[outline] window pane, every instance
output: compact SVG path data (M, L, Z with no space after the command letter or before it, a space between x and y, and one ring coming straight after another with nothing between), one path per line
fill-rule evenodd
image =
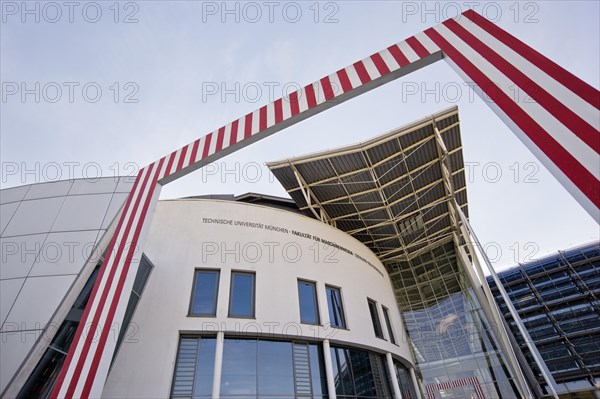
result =
M385 319L389 337L391 342L394 344L396 344L395 338L393 332L388 309L384 307L382 307L384 314Z
M319 322L318 310L315 284L311 282L302 281L298 281L298 286L300 309L301 322L306 323L318 324Z
M237 273L233 272L232 277L231 292L229 314L230 317L254 317L254 274L244 273Z
M219 273L218 271L209 271L202 270L196 271L195 278L194 289L191 308L191 314L196 315L205 315L214 316L216 313L217 289L218 289Z
M332 287L326 287L329 314L330 322L331 326L342 328L346 328L346 322L344 316L343 307L341 299L341 294L339 289Z
M294 375L292 353L292 344L288 342L283 342L259 340L258 347L258 393L260 397L268 395L275 396L280 398L287 395L293 397L295 392L294 388Z
M375 336L379 338L383 338L383 336L379 317L376 304L374 301L368 300L368 304L371 317L373 325Z
M212 391L216 342L216 338L199 338L199 345L195 377L194 386L194 397L212 397Z
M257 390L257 372L256 368L257 356L257 340L225 339L224 344L222 368L221 391L222 397L237 395L249 395L256 396Z
M309 344L310 368L311 375L312 381L312 387L313 397L320 397L327 394L327 384L322 349L320 344Z

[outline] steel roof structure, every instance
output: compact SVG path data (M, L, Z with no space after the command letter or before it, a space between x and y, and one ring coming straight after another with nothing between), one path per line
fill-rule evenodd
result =
M359 144L291 159L268 163L269 167L304 214L324 221L350 234L362 242L377 254L382 261L408 260L428 246L452 239L452 234L457 228L452 201L455 200L465 214L468 212L458 108L453 107Z

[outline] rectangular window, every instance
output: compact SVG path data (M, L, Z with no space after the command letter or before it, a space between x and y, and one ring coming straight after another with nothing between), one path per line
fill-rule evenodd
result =
M396 344L395 338L393 332L390 318L389 313L389 309L384 306L382 306L383 311L386 324L389 337L391 343Z
M383 337L381 325L377 308L377 304L374 300L368 299L368 305L374 330L375 336L383 339Z
M232 272L230 294L229 317L254 317L255 313L255 276L253 273L243 272Z
M314 282L298 280L298 289L301 323L320 324L317 298L316 287Z
M342 301L340 289L330 286L326 286L326 292L328 305L330 324L331 326L339 328L347 328L346 322L344 314Z
M216 312L220 271L216 270L196 270L195 273L194 283L190 307L190 315L203 316L215 316Z

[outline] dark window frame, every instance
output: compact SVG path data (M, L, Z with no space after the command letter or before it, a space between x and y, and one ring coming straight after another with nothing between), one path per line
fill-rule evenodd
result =
M228 311L228 317L231 318L254 319L256 318L256 272L252 271L242 270L232 270L230 274L229 296ZM252 281L251 304L251 316L238 315L232 314L232 303L234 288L234 275L251 275L253 279Z
M397 345L391 322L390 314L389 312L389 308L388 308L383 305L381 305L384 316L384 318L387 328L389 339L392 344Z
M317 325L321 325L321 320L319 308L319 300L318 295L317 282L315 281L299 278L297 280L298 296L299 304L300 320L302 324ZM302 318L300 291L300 283L310 284L313 288L313 302L316 318L316 322L304 321Z
M188 309L187 317L216 317L217 310L218 306L219 290L221 270L217 268L194 268L193 280L192 289ZM196 277L198 272L205 272L216 273L217 277L216 283L216 287L214 297L214 304L212 313L194 313L193 308L194 300L197 287L197 279Z
M369 312L373 327L375 336L378 338L385 340L381 323L381 318L379 317L378 306L377 301L367 297L368 306ZM374 313L372 308L371 305L373 305Z
M330 316L329 326L338 329L349 330L348 326L348 322L345 310L344 302L342 294L342 288L337 286L326 284L325 287L327 304L328 308L328 314L329 312L330 302L330 298L327 292L329 289L337 291L339 294L339 298L340 302L339 306L340 310L341 323L340 325L334 324Z

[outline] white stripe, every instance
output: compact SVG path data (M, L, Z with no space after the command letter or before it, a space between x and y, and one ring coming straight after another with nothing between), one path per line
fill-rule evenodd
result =
M203 151L206 140L206 136L202 136L199 142L198 149L196 156L196 162L200 161L202 159Z
M369 57L362 60L363 65L364 65L367 72L371 79L372 80L373 80L381 76L381 75L378 70L373 61L370 57Z
M181 156L182 148L181 148L177 150L174 161L173 162L170 170L169 175L173 174L177 169L177 166L179 162Z
M224 135L222 146L222 150L223 149L227 148L230 144L231 136L231 127L232 129L231 123L225 126Z
M252 126L251 135L253 135L260 131L260 119L259 121L260 115L260 110L257 110L253 111L252 123Z
M170 153L169 155L165 157L163 162L161 166L161 169L159 174L160 178L162 178L166 176L167 170L168 160L170 156Z
M398 46L401 51L408 60L411 64L412 63L420 59L420 58L416 53L405 41L398 43Z
M305 88L301 88L298 92L299 112L301 113L307 110L308 110L307 96Z
M391 72L400 68L400 66L388 49L384 49L379 53L386 64L390 70Z
M326 101L324 91L320 81L319 81L312 83L314 91L317 105L322 103Z
M414 36L428 51L428 52L432 54L438 51L440 51L440 49L424 32L420 32Z
M335 97L339 96L339 95L343 94L343 90L341 84L341 82L337 73L334 73L328 76L334 96Z
M598 155L588 146L561 123L539 104L534 102L527 102L531 101L523 90L514 90L515 84L474 50L465 43L446 27L440 24L434 28L462 54L466 57L474 64L508 96L531 117L552 137L568 152L574 156L590 173L598 179L600 179L600 169L598 163Z
M285 97L281 100L282 106L282 116L283 120L288 120L291 116L291 105L289 95Z
M466 20L466 18L460 18L457 22L463 27L492 49L508 62L524 73L532 80L571 110L575 110L578 115L589 124L600 131L600 117L596 108L584 100L516 52L498 40L474 23Z
M245 125L245 116L239 119L238 120L237 140L239 142L243 140L244 139Z
M84 331L73 349L73 357L69 367L65 374L65 378L58 395L60 397L65 397L70 382L73 376L74 371L81 356L82 350L87 338ZM82 319L80 323L86 323L83 325L90 325L98 308L101 297L106 285L110 271L107 269L103 274L98 289L97 294L87 306L91 307L86 319ZM136 200L140 194L142 184L148 171L148 167L144 167L141 171L136 191L131 193L132 197L130 204L125 215L124 221L127 222L131 216ZM122 242L125 229L126 229L126 223L121 225L121 229L114 233L117 234L116 245L109 258L105 260L107 267L111 266L111 270L116 266L112 264L118 251L118 245Z
M216 145L218 138L218 130L215 130L211 135L211 139L207 156L209 156L215 153L216 151Z
M267 123L266 122L267 129L275 124L275 106L273 102L267 104L266 109Z
M184 168L188 166L191 165L191 154L193 149L194 143L195 142L191 142L187 147L186 153L183 165L183 169Z
M127 252L132 242L138 224L144 222L140 219L144 206L144 202L154 187L154 184L147 184L142 194L139 206L133 218L132 226L127 237L125 237L125 247L117 267L112 283L109 288L108 295L99 319L99 335L103 332L105 328L112 328L112 326L107 326L106 324L110 307L116 295L116 291L120 278L124 271L124 265L127 258ZM100 338L91 343L90 348L83 367L81 370L81 375L74 393L73 397L80 397L86 381L86 377L88 374L94 357L99 348ZM122 290L121 295L127 295ZM106 339L110 339L109 335Z
M347 73L348 77L353 88L356 88L362 85L362 83L358 75L354 66L355 65L351 65L345 68L345 69Z

